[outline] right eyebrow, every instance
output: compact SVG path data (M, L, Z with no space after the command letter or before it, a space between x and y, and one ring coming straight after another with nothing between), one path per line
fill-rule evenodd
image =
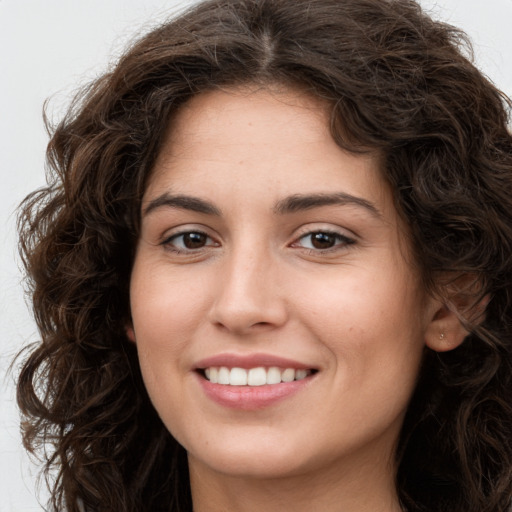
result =
M167 207L188 210L208 215L220 216L221 212L218 208L208 201L195 197L184 195L173 195L166 192L152 200L143 208L143 217L158 209Z

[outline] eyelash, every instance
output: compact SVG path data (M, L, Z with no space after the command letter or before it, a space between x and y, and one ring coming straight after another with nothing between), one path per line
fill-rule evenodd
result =
M162 241L161 245L165 246L169 250L178 254L196 253L202 250L206 247L213 246L218 246L218 243L209 244L196 248L180 248L176 247L175 242L177 239L182 238L188 235L198 235L212 241L214 240L206 233L200 230L188 230L182 232L176 233L168 237Z
M340 233L335 231L325 230L318 230L310 231L299 237L296 242L293 243L292 246L297 246L298 242L309 237L311 241L313 236L317 235L321 235L334 238L336 243L332 247L324 248L316 248L312 247L308 248L304 247L308 252L310 254L323 254L338 251L342 248L356 243L356 240Z
M161 244L171 251L178 254L186 254L199 253L207 247L217 247L221 245L216 242L206 233L200 230L189 230L176 233L163 240ZM335 245L326 248L302 247L309 254L314 255L330 253L338 251L342 248L356 243L356 240L335 231L319 229L305 233L296 239L290 246L293 247L301 247L300 241L308 238L312 241L312 237L316 235L321 235L325 237L332 237L335 241ZM175 241L188 235L203 237L213 243L206 243L200 247L193 248L177 247ZM183 240L181 245L184 245Z

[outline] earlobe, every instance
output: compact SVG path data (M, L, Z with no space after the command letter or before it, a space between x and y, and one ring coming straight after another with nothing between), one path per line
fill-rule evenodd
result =
M443 352L452 350L458 347L469 333L463 326L457 312L452 310L446 305L442 304L434 314L425 332L425 342L428 347L437 352Z
M136 342L135 333L132 325L130 324L125 327L125 332L127 337L130 341L134 343Z
M441 288L442 292L437 300L433 298L431 304L432 308L430 322L425 332L425 344L434 351L442 352L452 350L459 346L469 333L467 326L475 326L481 323L485 318L485 313L490 297L482 294L481 284L474 274L468 273L448 280Z

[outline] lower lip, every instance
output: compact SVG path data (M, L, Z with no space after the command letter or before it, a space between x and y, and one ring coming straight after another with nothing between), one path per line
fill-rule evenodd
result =
M312 375L300 380L284 383L270 385L256 386L235 386L216 384L212 383L199 374L198 376L201 385L206 395L216 403L228 408L244 410L254 410L263 409L268 407L294 395L309 385L314 375Z

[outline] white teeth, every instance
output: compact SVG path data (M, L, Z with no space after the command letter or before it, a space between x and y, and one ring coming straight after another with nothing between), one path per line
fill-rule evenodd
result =
M282 374L281 378L283 382L292 382L295 378L295 370L291 368L286 368L282 373Z
M231 368L225 367L209 367L204 370L205 377L212 383L235 386L257 386L277 384L284 382L291 382L295 380L302 380L311 374L311 370L287 368L283 369L276 367L258 367L249 369L245 369L236 367Z
M266 384L266 377L267 377L265 368L261 367L256 368L249 369L247 383L251 386L260 386Z
M300 369L295 371L295 380L301 380L308 376L308 371L306 370Z
M206 375L207 378L208 379L213 383L218 383L218 368L214 367L208 369L210 376ZM206 370L205 373L206 374Z
M281 371L279 368L275 367L271 367L267 369L266 383L269 384L279 384L281 381Z
M218 382L219 384L223 384L225 385L230 384L230 370L226 367L220 367L218 373Z
M232 368L229 376L230 380L229 385L242 386L247 385L248 379L247 371L241 368Z

